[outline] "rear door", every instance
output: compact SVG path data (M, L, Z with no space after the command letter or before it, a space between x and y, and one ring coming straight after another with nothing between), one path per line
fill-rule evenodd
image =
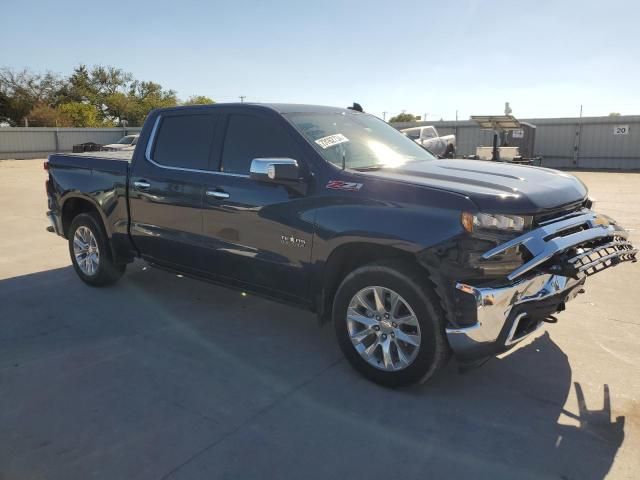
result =
M218 175L211 175L205 188L204 213L204 233L207 246L208 264L220 274L246 284L283 295L306 299L308 295L308 283L305 269L309 264L312 245L313 223L306 214L307 208L305 184L301 184L299 189L259 182L248 178L251 161L255 158L292 158L297 160L304 176L308 176L308 167L285 121L277 115L264 112L230 109L226 115L223 140L220 153L221 161Z
M139 154L133 164L129 187L130 199L131 235L142 256L149 260L177 268L198 269L202 259L202 219L202 207L205 184L208 171L217 117L217 113L206 108L163 113L156 119L146 151Z

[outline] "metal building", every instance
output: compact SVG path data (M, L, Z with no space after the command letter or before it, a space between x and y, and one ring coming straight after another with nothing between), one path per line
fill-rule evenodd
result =
M640 116L613 116L607 117L562 118L550 119L520 119L536 126L534 153L543 157L542 165L555 168L580 169L617 169L640 170ZM392 125L399 129L425 125L434 125L441 135L455 134L457 138L456 149L458 155L474 155L476 146L491 146L493 133L488 130L483 130L471 121L443 121L441 122L418 122L396 123Z

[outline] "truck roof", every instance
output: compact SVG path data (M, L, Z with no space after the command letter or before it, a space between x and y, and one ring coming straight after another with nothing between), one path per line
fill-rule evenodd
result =
M271 103L252 103L248 102L244 103L234 102L236 103L225 103L205 105L172 107L156 110L161 112L166 111L173 111L182 109L193 108L212 109L228 107L243 107L249 109L267 109L275 111L282 114L289 113L342 113L340 112L361 113L356 111L345 108L303 104Z

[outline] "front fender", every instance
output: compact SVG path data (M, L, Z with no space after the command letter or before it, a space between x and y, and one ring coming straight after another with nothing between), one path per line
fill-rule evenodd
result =
M460 219L464 201L452 200L440 203L442 206L423 206L412 203L403 203L372 200L345 195L326 197L324 203L315 212L315 233L311 260L312 270L312 291L322 292L328 270L332 270L330 261L333 254L346 246L355 246L354 253L359 251L358 246L379 247L380 257L400 255L414 257L419 264L417 255L426 249L444 243L450 239L459 237L464 232Z

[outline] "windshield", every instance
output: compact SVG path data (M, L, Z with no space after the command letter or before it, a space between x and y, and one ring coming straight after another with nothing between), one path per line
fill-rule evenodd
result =
M345 112L340 113L296 114L284 114L313 145L326 161L338 166L353 169L363 169L387 167L397 167L409 162L435 159L435 157L403 134L383 121L371 115Z
M126 136L122 138L116 143L121 144L131 145L135 138L135 137L136 136Z

